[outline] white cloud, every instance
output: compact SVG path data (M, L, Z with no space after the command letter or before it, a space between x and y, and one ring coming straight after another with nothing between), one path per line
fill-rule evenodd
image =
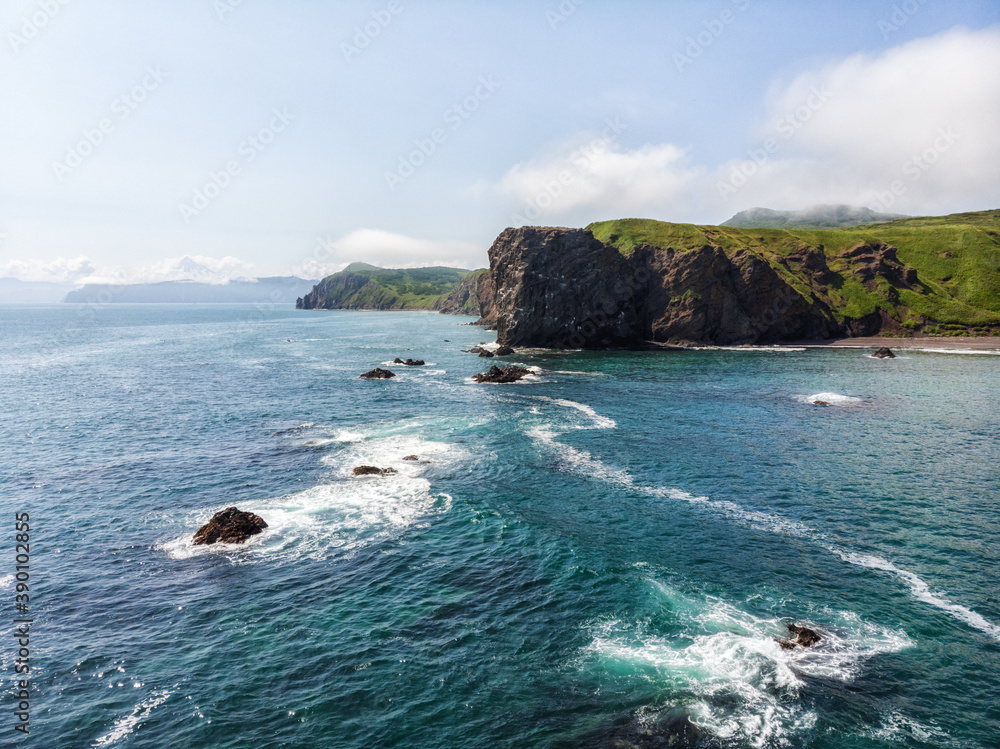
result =
M757 206L791 210L825 202L867 205L877 210L924 215L996 207L1000 189L1000 84L1000 27L976 31L957 29L895 47L879 55L855 55L803 73L788 82L774 85L765 100L766 120L751 133L733 133L733 142L755 142L750 149L735 149L732 158L719 165L696 164L682 147L668 142L627 149L611 138L598 153L563 148L512 167L495 183L476 187L482 193L504 200L514 223L554 223L570 221L579 226L600 218L644 216L674 221L720 222L740 209Z
M511 224L529 224L555 220L573 220L586 224L596 215L640 215L651 212L658 214L674 205L700 177L702 169L691 166L685 150L673 144L645 145L635 150L624 150L615 139L604 135L599 137L581 136L573 147L563 149L562 154L551 153L511 168L493 188L494 192L508 199L511 205Z
M289 271L302 278L320 278L343 269L352 262L364 262L382 267L405 268L428 266L442 266L466 268L483 267L486 263L486 248L476 244L454 241L428 241L376 229L359 229L339 239L319 242L312 258Z
M127 284L182 280L221 284L234 280L243 280L254 277L253 265L233 257L226 257L219 259L202 256L188 256L162 260L150 266L135 267L117 266L106 266L98 268L89 258L82 256L72 259L58 257L50 262L30 261L12 261L0 266L0 277L11 277L26 281L42 281L81 284Z
M41 282L74 283L94 272L94 266L90 259L84 256L73 258L58 257L49 262L31 261L11 261L0 265L0 278L15 278L22 281Z

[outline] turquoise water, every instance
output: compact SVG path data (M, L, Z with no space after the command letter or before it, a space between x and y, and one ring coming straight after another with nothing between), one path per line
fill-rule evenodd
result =
M459 318L417 313L303 312L235 306L6 307L0 307L4 537L0 589L7 613L13 610L13 512L30 512L32 520L33 695L29 738L13 733L8 709L3 742L36 747L992 747L1000 735L1000 596L996 582L1000 555L1000 356L915 353L880 362L857 350L539 353L514 358L543 372L513 386L474 385L469 378L489 363L459 351L493 336ZM271 527L244 547L192 547L189 538L213 513L231 504L259 513ZM828 634L815 650L783 651L775 642L792 619ZM356 375L397 356L427 359L388 382L359 380ZM362 463L395 467L395 477L354 479L349 470ZM11 685L13 648L2 648L5 689ZM819 393L832 407L807 405Z

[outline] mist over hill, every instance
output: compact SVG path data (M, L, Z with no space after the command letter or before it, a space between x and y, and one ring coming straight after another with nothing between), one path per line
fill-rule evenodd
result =
M297 298L308 291L317 282L292 276L278 276L216 284L188 281L167 281L154 283L121 285L103 284L90 284L66 294L64 301L70 303L294 303Z
M802 228L814 229L823 228L841 228L887 222L910 217L900 214L879 213L868 208L846 205L817 205L806 209L794 211L781 211L758 207L741 211L720 225L738 228L781 228L785 229Z

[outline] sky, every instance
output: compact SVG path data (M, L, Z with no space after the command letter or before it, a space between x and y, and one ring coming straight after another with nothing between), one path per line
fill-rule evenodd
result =
M325 276L356 260L394 268L430 265L485 267L491 241L508 225L584 226L594 221L630 216L715 225L746 208L800 209L816 204L843 203L912 216L1000 208L1000 2L974 0L641 2L588 0L458 1L185 0L157 3L129 0L5 0L0 19L0 276L32 281L129 283L189 278L214 282L269 275Z

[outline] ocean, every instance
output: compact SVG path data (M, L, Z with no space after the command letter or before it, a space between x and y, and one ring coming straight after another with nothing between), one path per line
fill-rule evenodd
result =
M536 374L511 385L475 385L470 377L496 363L460 351L494 338L467 319L427 313L313 312L235 305L0 306L3 551L0 586L3 604L4 746L188 748L271 747L824 747L995 747L1000 745L1000 356L908 351L884 361L856 349L773 349L630 352L526 351L504 360L531 366ZM243 546L192 546L191 537L215 512L234 505L261 515L270 527ZM15 618L30 618L29 735L17 731ZM30 603L16 610L15 513L30 514ZM824 639L813 648L782 649L790 621L818 630ZM425 359L426 367L392 366L396 379L366 382L357 375L399 357ZM353 478L351 468L364 464L397 469L393 476Z

